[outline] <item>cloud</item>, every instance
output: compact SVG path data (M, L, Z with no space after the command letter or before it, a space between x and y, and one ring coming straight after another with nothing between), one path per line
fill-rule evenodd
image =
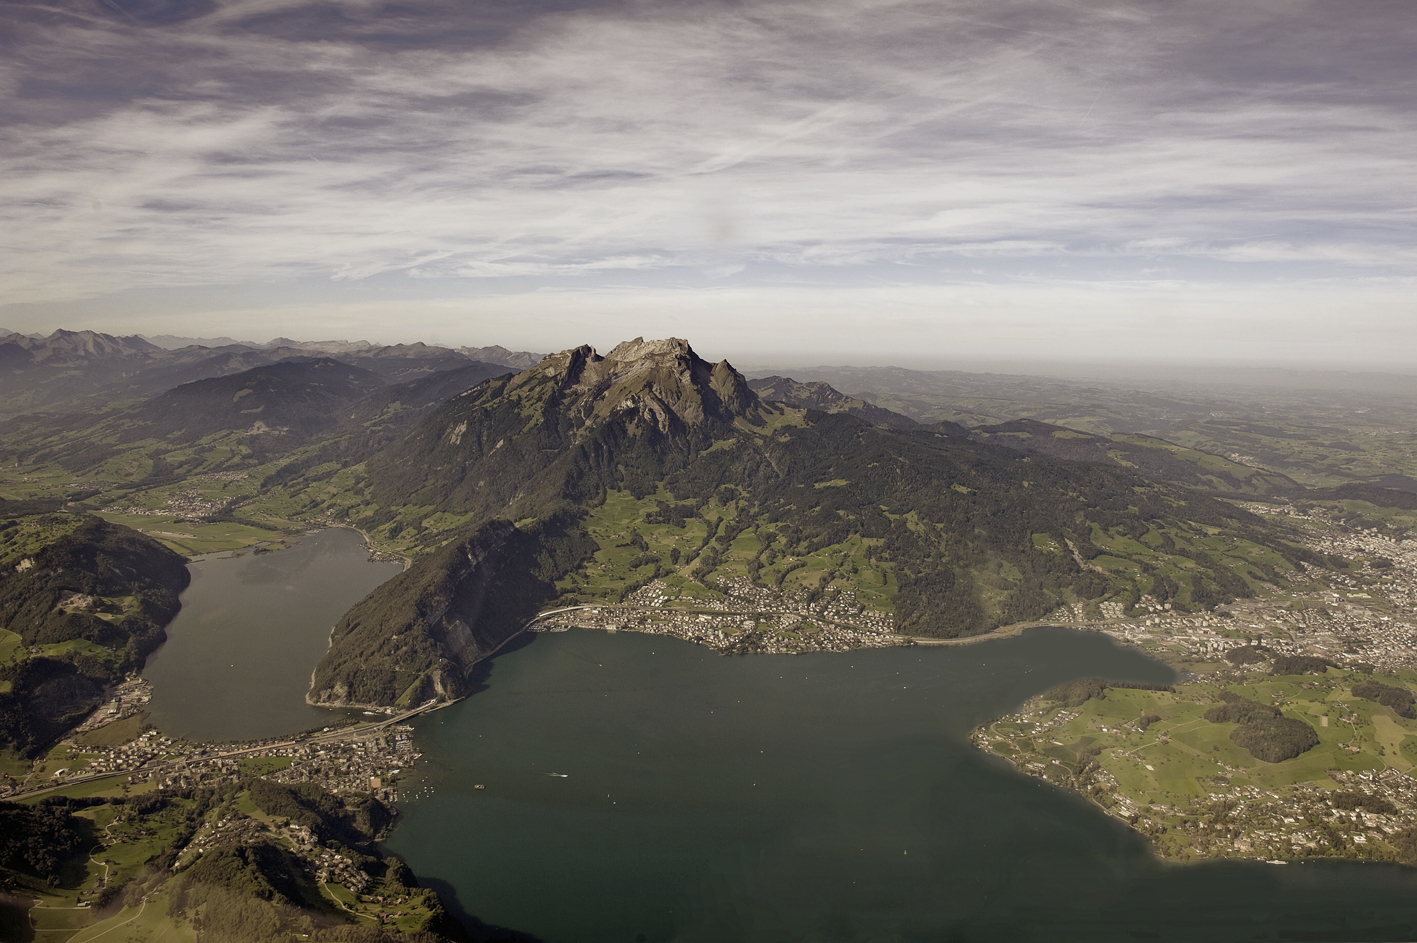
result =
M695 272L763 285L888 278L931 285L952 279L1072 286L1075 279L1271 283L1276 277L1405 278L1414 274L1414 19L1401 5L1293 3L848 0L509 4L173 0L74 1L7 10L16 25L1 57L0 291L8 302L43 302L148 287L320 278L347 280L399 272L415 280L570 279L620 272L629 280Z

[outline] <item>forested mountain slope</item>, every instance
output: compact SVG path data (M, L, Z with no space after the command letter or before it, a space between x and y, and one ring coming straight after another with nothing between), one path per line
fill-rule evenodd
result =
M415 706L431 698L450 700L470 693L467 670L497 649L539 610L541 603L555 594L555 581L596 548L571 517L564 514L518 528L503 520L492 520L425 557L354 606L332 630L330 648L315 671L307 701L322 706L371 705Z
M96 704L103 687L142 667L145 659L166 637L162 628L178 613L178 596L190 580L183 558L145 535L95 517L66 515L0 521L0 625L18 637L21 648L0 665L0 682L8 682L0 696L0 744L31 752L46 745Z
M288 359L231 375L200 380L177 387L147 402L131 418L142 426L133 434L140 438L173 436L190 442L212 434L234 430L301 440L336 425L339 411L385 385L376 373L329 358L299 358Z
M431 673L454 663L445 603L461 580L484 578L477 546L518 533L506 520L537 528L554 519L561 552L556 569L567 569L563 553L594 550L574 525L614 492L638 504L627 538L655 568L711 583L714 571L749 534L759 549L745 572L782 592L804 583L788 577L794 559L851 548L889 583L894 623L905 634L952 637L1040 617L1067 602L1111 598L1129 606L1146 593L1184 608L1203 608L1252 592L1248 579L1272 579L1312 554L1288 543L1279 527L1210 497L1147 479L1120 465L1061 459L959 434L955 427L891 429L855 417L764 402L729 364L703 362L684 341L632 341L601 357L586 346L550 356L530 371L488 381L433 410L408 437L382 450L368 464L370 496L381 507L411 506L470 517L471 534L426 557L359 606L320 670L313 698L378 703L452 694L457 686ZM651 548L654 528L681 527L689 517L707 523L705 542L688 558L667 560ZM844 563L828 574L815 573L818 588L854 585L860 565ZM549 603L558 593L549 577L522 595L539 605ZM436 586L439 605L409 604L411 586ZM375 655L386 671L376 684L362 666ZM520 628L504 619L481 647ZM406 625L396 650L386 644L395 624Z

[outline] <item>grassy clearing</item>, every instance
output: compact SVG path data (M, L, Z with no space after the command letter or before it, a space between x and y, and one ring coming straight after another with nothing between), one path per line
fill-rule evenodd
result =
M20 635L5 629L0 629L0 664L7 664L19 661L26 657L27 652Z
M126 907L112 915L87 927L69 939L68 943L88 943L93 940L118 941L125 943L197 943L197 933L188 920L168 915L168 899L164 891L152 895L145 906Z
M238 760L238 764L244 774L252 776L264 776L274 772L289 768L293 761L291 757L243 757Z
M31 767L31 762L12 750L3 748L0 752L0 775L5 775L15 778L19 778L25 775Z
M34 927L36 943L73 939L78 931L87 926L92 918L92 912L87 909L74 909L55 907L36 906L30 910L30 917Z
M898 584L888 565L871 561L868 541L855 536L800 557L782 553L779 525L769 525L764 519L749 518L740 501L710 500L696 509L666 516L659 505L676 503L662 491L639 501L627 492L614 492L586 518L587 530L600 547L592 558L558 584L563 593L589 603L615 603L657 577L682 604L690 605L719 596L716 582L756 581L758 585L789 592L855 589L858 602L870 610L889 611Z
M86 732L75 737L75 741L81 746L92 747L108 747L120 745L136 738L140 735L147 717L147 713L138 713Z
M40 654L61 659L71 655L79 655L105 662L116 662L121 653L89 641L81 639L73 639L68 641L40 646Z

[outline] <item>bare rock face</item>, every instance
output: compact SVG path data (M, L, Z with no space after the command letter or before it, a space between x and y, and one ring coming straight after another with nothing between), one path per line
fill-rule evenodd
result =
M588 490L627 488L633 492L708 449L764 425L764 407L743 376L725 360L713 365L699 357L684 339L635 340L618 345L604 356L588 345L549 355L534 367L514 376L494 378L446 402L402 442L376 455L369 463L374 498L383 504L421 503L458 513L475 512L521 519L559 501L577 501Z
M674 338L646 341L640 338L619 344L603 357L588 345L548 356L536 367L516 377L509 388L510 396L534 396L550 387L565 404L564 410L585 436L609 418L631 415L645 427L666 434L676 427L697 427L712 421L731 423L735 418L752 414L757 401L746 381L726 360L712 365L697 356L686 340Z

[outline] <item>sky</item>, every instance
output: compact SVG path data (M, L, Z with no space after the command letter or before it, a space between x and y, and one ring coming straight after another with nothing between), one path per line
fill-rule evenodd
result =
M742 360L937 365L970 359L1267 362L1417 367L1417 69L1417 8L1408 0L1086 0L787 0L599 2L595 0L44 0L0 4L0 327L27 332L87 328L114 333L430 342L545 350L672 334Z

